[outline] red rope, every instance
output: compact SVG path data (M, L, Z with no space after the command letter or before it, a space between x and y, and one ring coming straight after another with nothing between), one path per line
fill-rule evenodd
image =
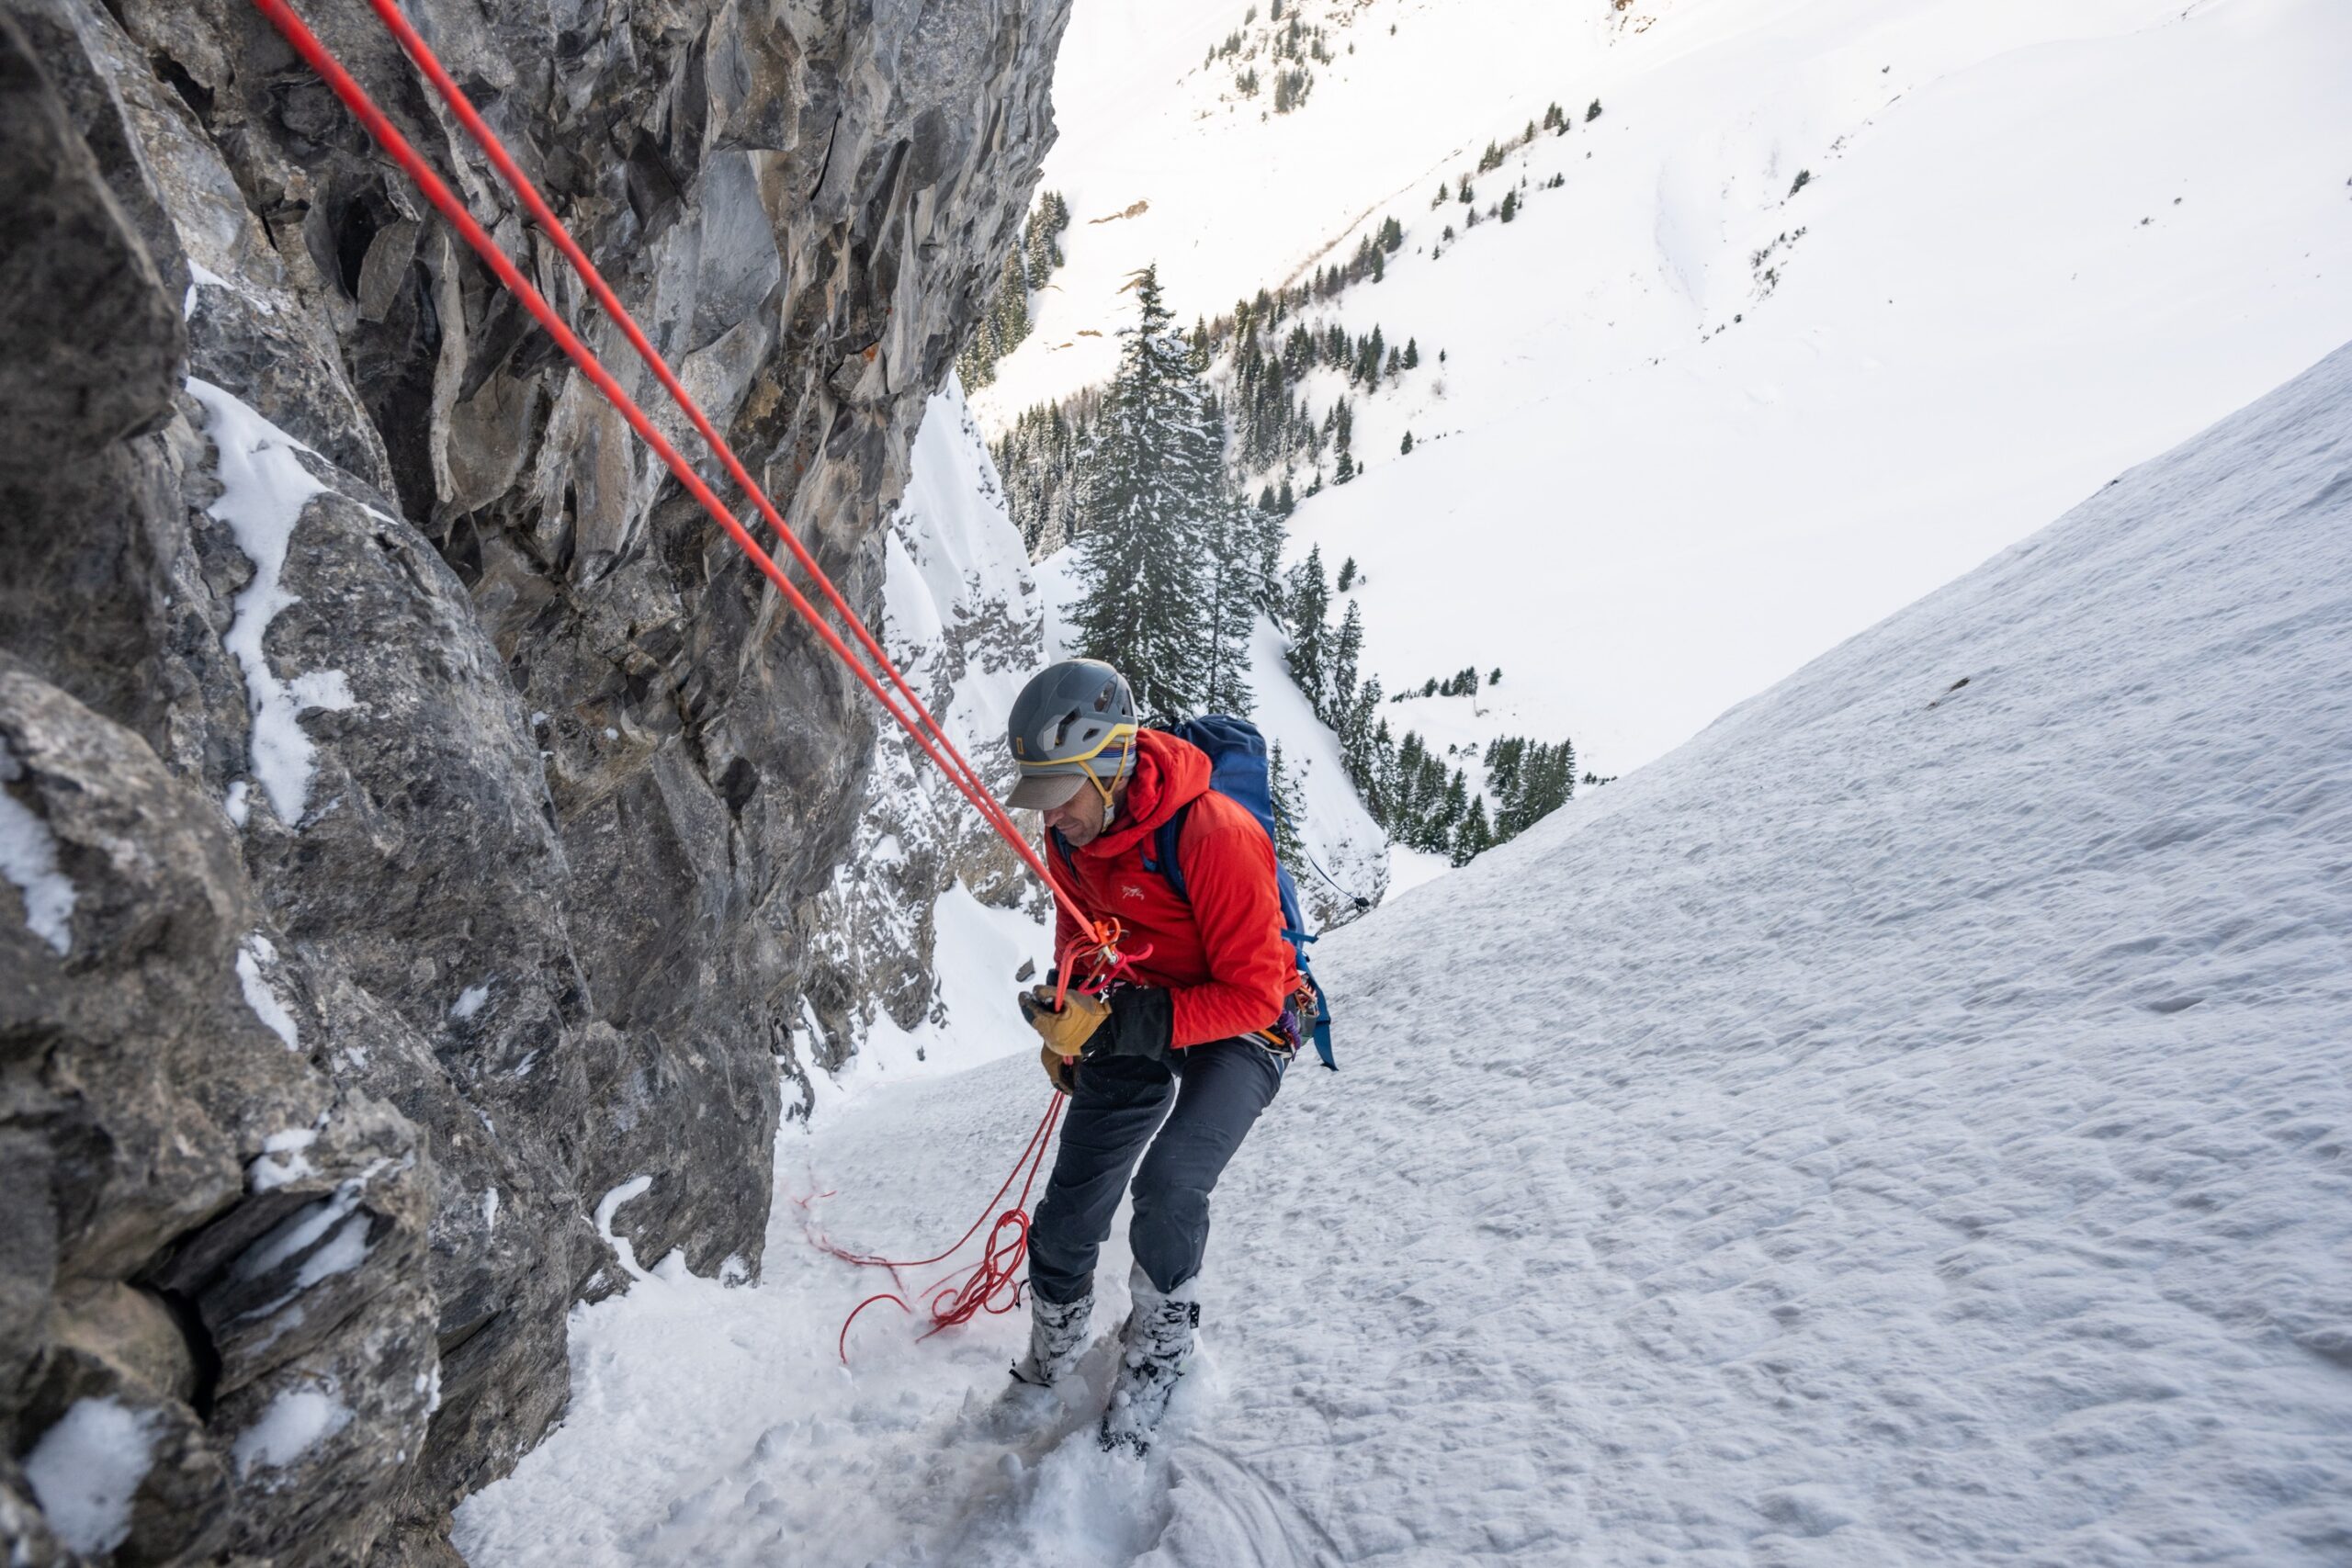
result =
M938 742L947 762L979 791L989 823L1027 847L973 766L954 745L941 726L745 467L638 324L603 276L394 0L368 0L372 9L432 85L653 375L817 586L869 657Z
M983 1311L995 1315L1014 1310L1021 1301L1020 1267L1025 1259L1029 1223L1026 1208L1064 1103L1057 1093L1011 1171L967 1231L934 1256L916 1260L895 1260L841 1248L810 1225L806 1228L811 1244L831 1256L856 1266L886 1268L896 1278L898 1270L930 1267L956 1255L975 1236L1025 1168L1027 1174L1014 1206L998 1213L978 1263L912 1293L924 1301L933 1321L922 1339L964 1323ZM837 1353L847 1365L846 1337L858 1315L876 1302L890 1301L911 1313L908 1301L897 1292L880 1292L859 1302L843 1321L837 1340Z
M377 11L561 251L793 554L921 718L907 711L688 464L370 97L284 0L253 0L256 7L288 40L581 371L834 653L1086 930L1094 924L1016 827L883 650L684 388L424 43L389 0L370 0Z
M1047 887L1081 932L1059 953L1057 1003L1082 964L1090 973L1085 987L1099 992L1142 953L1121 955L1116 921L1096 922L1025 837L689 392L394 1L368 0L372 9L488 159L840 618L866 656L862 660L694 469L334 55L283 0L253 0L256 7L311 67L583 375L842 662ZM933 1317L925 1337L985 1313L1011 1312L1021 1301L1018 1272L1027 1248L1027 1204L1063 1107L1057 1094L988 1209L994 1208L1026 1168L1018 1202L998 1214L978 1263L918 1292ZM927 1267L951 1258L978 1233L986 1210L956 1244L932 1258L902 1263L844 1251L811 1234L824 1251L855 1264L892 1269ZM837 1348L846 1362L846 1334L859 1313L877 1301L907 1302L887 1292L860 1303L844 1322Z

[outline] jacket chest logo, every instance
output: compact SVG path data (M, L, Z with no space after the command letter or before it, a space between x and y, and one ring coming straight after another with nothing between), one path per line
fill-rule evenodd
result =
M1143 901L1148 897L1143 886L1132 883L1120 884L1118 889L1119 897L1125 900Z

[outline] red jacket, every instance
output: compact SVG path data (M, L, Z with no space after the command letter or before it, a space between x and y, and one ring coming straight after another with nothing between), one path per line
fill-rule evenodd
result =
M1070 881L1089 916L1115 918L1124 929L1123 952L1151 951L1129 971L1139 983L1166 987L1172 995L1172 1046L1179 1048L1246 1034L1273 1025L1298 982L1293 950L1283 938L1273 849L1263 829L1244 807L1209 789L1210 760L1200 749L1161 731L1142 729L1120 817L1105 833L1067 856L1049 845L1057 871ZM1158 829L1187 802L1193 802L1178 848L1190 903L1180 897L1164 874L1144 867ZM1057 919L1057 950L1083 934L1066 909Z

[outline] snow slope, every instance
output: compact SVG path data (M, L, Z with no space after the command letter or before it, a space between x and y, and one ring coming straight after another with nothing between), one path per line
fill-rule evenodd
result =
M458 1539L473 1563L1232 1563L2337 1564L2352 1554L2352 348L1733 712L1670 756L1324 942L1319 964L1340 1005L1342 1074L1297 1071L1222 1186L1204 1307L1206 1356L1147 1467L1099 1455L1076 1415L1022 1436L986 1411L1021 1330L1009 1317L922 1343L884 1306L858 1320L849 1371L831 1364L834 1325L874 1284L797 1242L804 1212L845 1241L903 1248L952 1236L1001 1173L1045 1097L1025 1061L865 1098L779 1159L778 1223L762 1289L729 1291L669 1271L574 1318L575 1404L565 1428L459 1513Z
M1179 319L1216 311L1325 255L1340 260L1388 214L1408 227L1384 282L1351 289L1333 314L1425 351L1400 388L1359 400L1355 449L1371 473L1302 507L1293 540L1366 567L1367 668L1393 692L1472 663L1507 671L1486 716L1406 713L1403 721L1447 739L1570 734L1603 773L1642 764L1807 659L2014 540L2120 469L2179 440L2352 335L2345 82L2352 79L2352 11L2335 0L2092 0L2063 6L1918 0L1383 0L1302 6L1346 47L1297 114L1266 118L1201 59L1245 6L1080 0L1057 77L1061 139L1046 171L1076 216L1034 335L975 403L985 421L1109 374L1130 270L1157 259ZM1432 212L1431 195L1556 99L1577 122L1475 181L1482 210L1523 178L1521 217L1465 231L1459 203ZM1448 223L1460 236L1435 262L1424 254Z

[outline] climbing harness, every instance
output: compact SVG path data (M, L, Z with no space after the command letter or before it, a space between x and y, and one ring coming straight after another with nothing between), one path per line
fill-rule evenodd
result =
M1057 1006L1064 1002L1074 977L1091 989L1109 985L1133 958L1119 953L1115 930L1094 921L1020 830L655 347L394 0L368 0L369 6L600 306L854 637L863 659L702 479L286 0L252 0L255 7L312 69L588 380L842 663L1032 871L1072 919L1080 934L1057 958ZM1057 1095L990 1206L1003 1198L1025 1165L1029 1172L1016 1207L999 1213L979 1264L922 1294L933 1312L933 1334L982 1311L1007 1312L1019 1301L1018 1269L1026 1251L1027 1201L1061 1108ZM895 1269L944 1261L979 1232L986 1212L963 1238L936 1258L900 1265L825 1246L828 1252L857 1264ZM876 1300L906 1301L894 1292L862 1302L851 1317Z

